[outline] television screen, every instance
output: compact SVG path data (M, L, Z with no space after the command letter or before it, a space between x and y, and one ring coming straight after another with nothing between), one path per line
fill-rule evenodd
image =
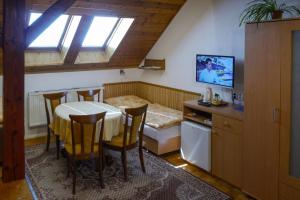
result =
M196 60L196 81L199 82L217 85L233 88L234 84L234 74L235 58L231 56L225 56L203 55L197 55Z

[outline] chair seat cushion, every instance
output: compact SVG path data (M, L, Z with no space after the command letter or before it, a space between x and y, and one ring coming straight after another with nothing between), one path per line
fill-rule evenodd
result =
M82 155L81 150L81 146L80 144L76 144L75 147L75 156L82 156L81 153ZM65 148L66 152L70 155L73 155L72 146L72 144L65 144ZM87 148L88 149L84 149L84 154L83 154L84 156L82 157L89 157L91 152L91 150ZM95 144L94 147L94 153L96 157L98 154L98 144Z
M110 141L105 141L104 143L111 146L121 147L125 147L123 146L123 142L124 136L123 131L121 131L119 135L112 137L112 140ZM136 136L133 136L133 138L130 144L130 135L128 132L127 136L127 140L126 144L129 145L133 144L137 142L137 140Z

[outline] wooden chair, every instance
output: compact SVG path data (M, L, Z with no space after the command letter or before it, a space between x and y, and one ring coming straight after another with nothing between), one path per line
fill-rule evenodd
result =
M92 158L98 158L97 163L98 163L99 171L100 184L103 189L104 187L102 174L103 164L103 155L102 144L104 125L105 116L106 112L90 115L70 115L71 123L71 140L72 144L66 143L65 147L67 155L67 166L68 170L67 174L68 178L71 169L73 176L73 188L72 193L75 194L76 180L76 160L88 160ZM96 131L96 126L98 121L101 121L101 126L99 126L100 132L98 143L95 143Z
M65 102L67 102L67 92L60 92L58 93L44 94L44 100L46 113L47 121L47 133L48 131L47 138L47 142L46 151L49 151L50 140L50 136L52 132L54 135L53 125L50 118L50 113L51 111L52 117L54 116L54 112L56 107L61 104L61 100L64 96ZM56 141L57 155L57 159L59 159L59 147L60 143L59 139L59 135L56 135ZM50 101L50 111L49 109L47 101Z
M97 99L99 103L100 101L100 93L101 89L95 89L95 90L79 91L77 91L78 99L79 102L81 100L80 96L82 96L84 101L94 101L94 96L97 95Z
M109 142L103 142L104 149L105 148L121 152L121 159L122 159L124 174L124 178L126 182L127 180L127 166L126 151L130 150L134 148L138 145L140 162L142 170L145 174L145 167L143 157L142 145L143 141L143 133L146 116L146 113L148 105L146 103L146 105L136 108L131 108L125 109L126 115L124 129L121 129L119 135L112 138L113 139ZM129 123L129 118L131 118L131 126Z

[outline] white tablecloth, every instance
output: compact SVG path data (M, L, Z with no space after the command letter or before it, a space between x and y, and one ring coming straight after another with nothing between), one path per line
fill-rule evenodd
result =
M69 116L70 114L75 115L85 115L94 114L102 112L106 112L103 139L107 141L110 141L112 137L119 134L119 130L122 113L119 109L104 103L96 102L83 101L81 102L75 102L65 103L60 105L55 108L55 114L53 124L54 131L56 135L60 135L60 139L64 141L70 141L71 133L71 125ZM99 125L97 125L97 129L96 142L99 138Z

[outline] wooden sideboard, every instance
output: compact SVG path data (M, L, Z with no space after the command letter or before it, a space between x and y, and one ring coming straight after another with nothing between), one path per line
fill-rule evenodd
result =
M183 111L183 115L184 119L190 121L204 125L212 128L212 136L211 140L212 152L212 157L211 161L212 169L212 174L240 188L241 188L242 184L242 145L243 123L243 112L237 111L232 104L222 107L215 107L213 106L209 107L198 105L197 100L193 100L184 102Z

